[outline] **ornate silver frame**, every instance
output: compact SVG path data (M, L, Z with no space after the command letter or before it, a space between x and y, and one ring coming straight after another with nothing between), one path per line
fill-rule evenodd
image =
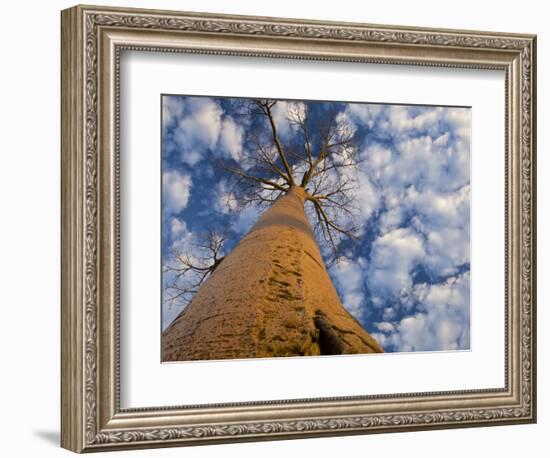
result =
M76 452L369 433L534 422L536 418L536 173L535 150L536 126L536 36L526 35L357 24L100 7L78 6L62 11L62 403L61 446ZM506 341L505 388L500 389L295 400L150 409L120 409L119 401L118 308L118 118L119 58L123 49L163 52L182 52L358 62L403 64L503 70L506 75L506 159L505 220L506 290Z

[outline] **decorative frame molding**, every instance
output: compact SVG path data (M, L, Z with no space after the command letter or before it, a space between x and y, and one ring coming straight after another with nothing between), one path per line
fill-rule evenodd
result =
M534 422L536 418L536 173L535 150L536 128L536 36L526 35L357 24L115 8L75 6L62 12L62 425L61 446L77 452L178 445L274 439ZM178 52L303 59L503 70L506 74L506 236L506 340L505 389L294 400L215 405L121 410L119 403L118 306L118 242L119 58L123 49L159 52Z

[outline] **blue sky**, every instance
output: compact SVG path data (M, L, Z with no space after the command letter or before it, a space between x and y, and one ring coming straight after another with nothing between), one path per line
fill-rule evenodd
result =
M343 240L338 247L339 262L330 266L329 272L345 306L382 345L386 351L424 351L469 349L470 343L470 108L307 101L291 103L306 108L313 123L325 110L335 110L339 119L355 129L360 162L355 177L358 185L354 195L361 235L354 242ZM227 173L213 166L219 159L238 162L248 150L246 133L256 128L257 120L241 115L231 99L171 95L162 97L162 175L163 191L162 228L163 264L169 263L171 252L193 252L199 235L211 228L226 226L231 228L225 252L230 251L256 220L263 209L252 205L242 209L231 191ZM290 101L276 104L275 117L281 138L285 142L291 142L296 133L286 117ZM163 299L163 329L182 310L181 306L170 305ZM168 284L173 274L164 272L163 284Z

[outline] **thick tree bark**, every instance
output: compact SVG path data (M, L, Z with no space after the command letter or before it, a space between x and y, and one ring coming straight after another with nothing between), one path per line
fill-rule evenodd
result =
M233 251L227 255L207 281L201 287L189 305L162 334L162 361L171 361L332 354L370 353L383 351L380 346L344 308L331 281L304 211L305 192L302 187L294 186L265 212Z

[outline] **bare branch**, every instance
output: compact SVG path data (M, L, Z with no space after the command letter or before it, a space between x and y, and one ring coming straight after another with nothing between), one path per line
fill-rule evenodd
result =
M223 252L223 248L228 238L228 230L226 229L220 233L210 230L206 233L201 235L192 247L185 253L172 252L172 257L171 262L163 266L163 273L172 273L170 281L165 287L166 295L165 299L169 306L187 306L202 285L206 280L216 269L224 259Z
M291 169L287 159L279 137L277 127L275 122L273 116L271 109L274 103L258 101L257 103L264 108L266 116L267 116L271 127L274 142L280 157L282 163L287 175L287 180L289 185L291 186L295 185L294 180Z
M264 99L248 101L247 122L247 146L239 163L230 160L221 168L231 174L233 183L232 194L243 207L250 205L269 206L294 185L302 186L306 190L312 209L311 216L317 219L318 224L313 224L317 235L335 252L341 238L352 236L356 230L354 223L357 211L353 204L357 186L356 171L358 162L357 139L354 126L335 109L315 111L315 116L311 116L307 103L286 103L286 121L291 128L290 133L284 136L284 143L280 136L279 116L275 116L275 108L278 102L274 100ZM301 178L295 182L295 177Z
M286 192L286 188L270 180L246 174L242 169L232 168L228 166L223 166L224 169L246 180L257 182L270 187L273 189L277 189L283 192Z

